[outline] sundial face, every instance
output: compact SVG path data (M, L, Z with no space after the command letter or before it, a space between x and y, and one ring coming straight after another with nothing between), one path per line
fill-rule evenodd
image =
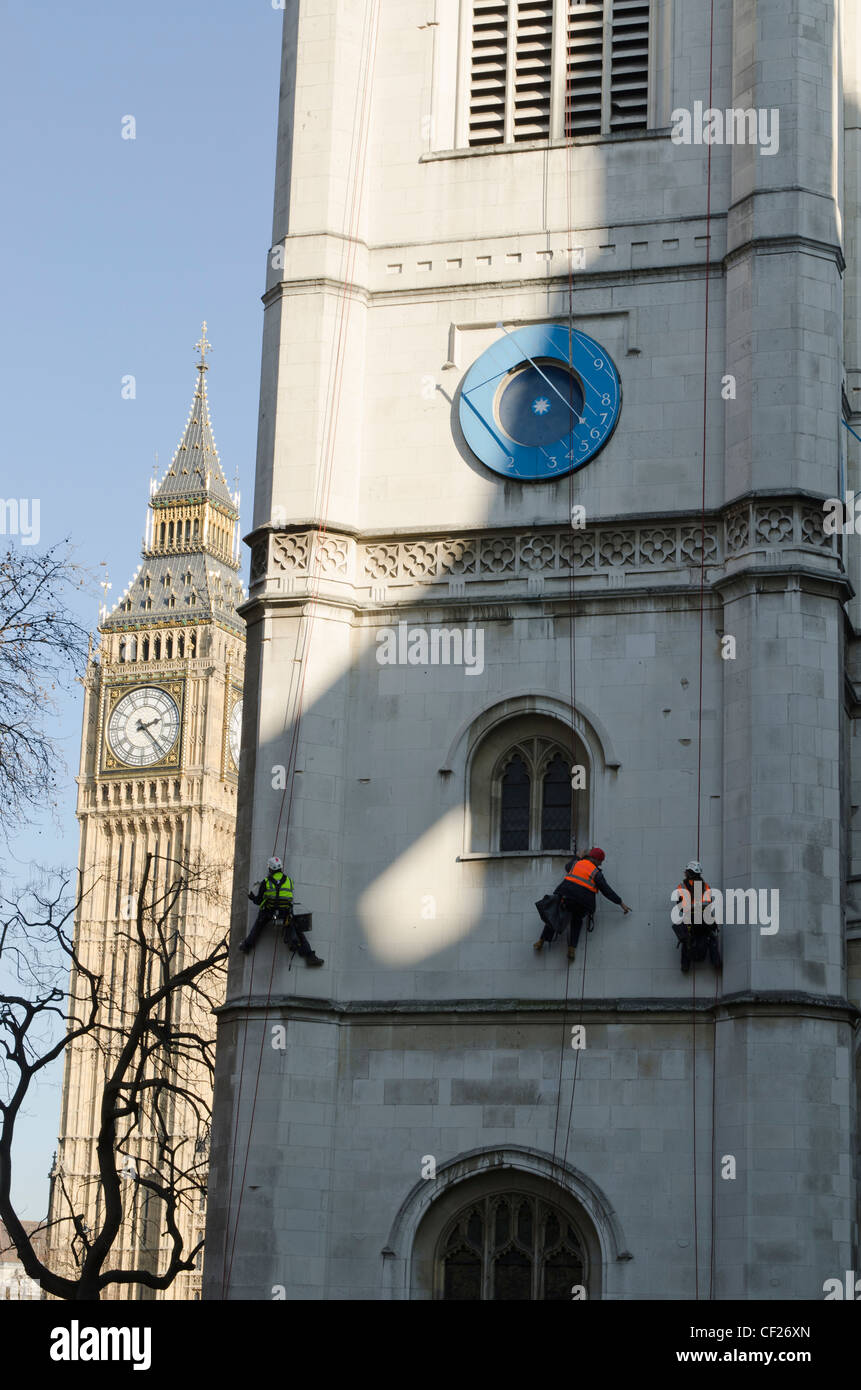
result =
M524 481L545 481L570 473L592 460L608 441L618 421L621 408L621 384L616 367L604 349L592 338L563 324L545 324L506 333L474 362L463 382L459 410L461 428L472 451L491 471Z

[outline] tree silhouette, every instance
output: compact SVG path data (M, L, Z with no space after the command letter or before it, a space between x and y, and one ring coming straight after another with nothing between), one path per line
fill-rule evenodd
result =
M228 937L211 923L223 919L221 869L187 865L149 853L128 916L107 944L79 941L72 925L84 897L80 888L70 901L65 880L30 889L23 900L5 903L0 924L0 981L13 981L12 989L0 988L0 1215L26 1273L51 1295L68 1300L98 1299L110 1285L140 1285L155 1290L166 1290L182 1271L193 1269L203 1241L188 1245L183 1229L205 1200L215 1047L213 1009L223 999ZM30 1089L49 1065L65 1052L67 1071L74 1055L97 1078L95 1135L87 1163L67 1173L62 1152L54 1167L48 1220L29 1234L15 1212L11 1197L15 1127ZM132 1266L111 1256L122 1243L147 1253ZM47 1230L47 1253L43 1259L35 1252L32 1236Z

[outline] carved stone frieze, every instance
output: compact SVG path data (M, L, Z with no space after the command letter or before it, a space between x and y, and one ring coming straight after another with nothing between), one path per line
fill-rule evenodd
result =
M752 550L797 547L838 555L834 537L823 532L823 508L806 499L753 500L732 505L721 517L711 512L703 524L696 520L620 524L602 521L581 529L564 527L419 539L364 543L336 533L273 533L256 541L252 551L251 582L258 585L265 579L315 577L350 578L354 568L357 587L379 589L380 584L415 585L465 583L518 578L562 578L571 574L610 574L621 571L646 575L705 566L713 568Z

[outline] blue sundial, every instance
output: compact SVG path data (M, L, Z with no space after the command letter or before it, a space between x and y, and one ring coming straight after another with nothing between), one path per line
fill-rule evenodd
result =
M506 333L474 363L464 379L459 407L460 423L469 447L485 465L497 473L527 481L542 481L567 474L591 460L607 442L620 416L621 388L618 372L606 351L592 338L563 324L543 324Z

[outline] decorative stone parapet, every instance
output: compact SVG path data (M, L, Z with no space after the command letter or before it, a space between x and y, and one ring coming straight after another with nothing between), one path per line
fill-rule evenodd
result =
M479 532L452 536L366 540L337 532L316 533L312 530L273 531L257 536L253 544L250 585L252 591L268 581L273 588L288 592L319 579L329 584L340 581L357 590L394 586L455 585L520 578L563 579L571 575L653 574L701 569L705 539L705 566L714 570L751 552L800 550L839 562L838 537L823 532L823 505L811 499L796 498L752 498L731 505L723 514L708 513L704 528L694 514L633 523L599 521L578 530L567 527Z

